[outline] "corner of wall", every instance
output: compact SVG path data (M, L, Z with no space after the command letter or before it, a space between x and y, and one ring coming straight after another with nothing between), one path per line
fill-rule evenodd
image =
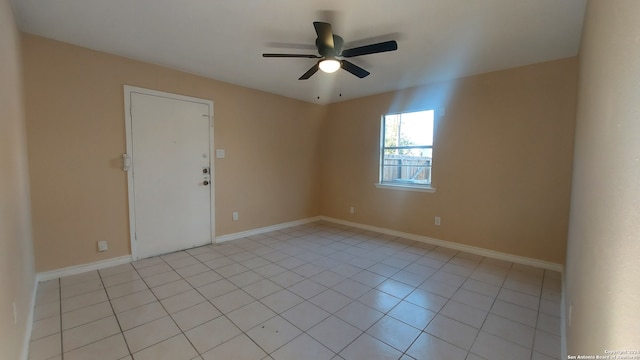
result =
M0 335L0 347L4 359L26 359L27 355L33 318L33 307L36 287L33 253L29 180L26 138L26 126L23 87L22 54L19 32L10 0L0 0L0 80L0 147L0 238Z

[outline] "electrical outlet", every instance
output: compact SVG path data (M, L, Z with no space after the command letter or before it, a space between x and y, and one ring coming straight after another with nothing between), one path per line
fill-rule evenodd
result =
M350 206L350 210L349 208L350 214L354 214L355 212L355 208L354 206Z
M239 215L237 211L235 212L233 212L232 216L232 220L234 221L238 221L239 219Z
M438 216L436 216L435 219L435 225L439 225L438 226L441 224L441 218Z
M108 250L108 244L106 240L100 240L102 241L98 241L97 246L98 246L98 250L99 252L103 252Z

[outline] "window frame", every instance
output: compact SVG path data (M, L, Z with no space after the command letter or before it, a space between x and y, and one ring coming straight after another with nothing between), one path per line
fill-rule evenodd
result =
M398 182L388 181L384 181L384 171L385 167L384 163L386 150L431 149L432 154L430 164L430 170L433 166L435 138L435 130L436 116L437 112L435 108L427 108L427 109L399 112L393 112L382 114L380 124L380 141L379 145L380 155L378 167L378 182L373 184L378 188L397 190L417 191L434 193L437 189L432 186L433 181L431 172L429 175L429 183ZM393 146L389 147L385 146L386 132L386 117L389 116L406 114L420 112L426 112L433 111L432 137L431 145L401 146Z

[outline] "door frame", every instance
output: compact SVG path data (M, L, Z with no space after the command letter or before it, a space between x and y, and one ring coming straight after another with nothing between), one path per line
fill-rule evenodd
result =
M128 85L124 85L124 104L126 135L126 152L123 156L123 161L127 156L129 164L134 164L132 125L132 114L131 107L132 103L131 94L140 94L178 100L198 103L207 105L209 109L209 140L210 196L211 230L210 228L211 243L215 243L215 187L214 156L215 152L214 147L214 129L213 125L214 113L214 105L212 100L203 99L148 89ZM132 169L130 165L128 170L124 170L127 172L128 204L131 254L134 261L139 259L138 249L136 241L135 192ZM122 169L126 168L125 163Z

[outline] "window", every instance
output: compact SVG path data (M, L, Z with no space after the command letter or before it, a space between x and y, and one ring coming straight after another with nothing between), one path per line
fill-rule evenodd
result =
M434 110L383 115L381 130L381 152L380 185L386 185L410 187L419 187L430 188L431 182L431 176L433 145Z

